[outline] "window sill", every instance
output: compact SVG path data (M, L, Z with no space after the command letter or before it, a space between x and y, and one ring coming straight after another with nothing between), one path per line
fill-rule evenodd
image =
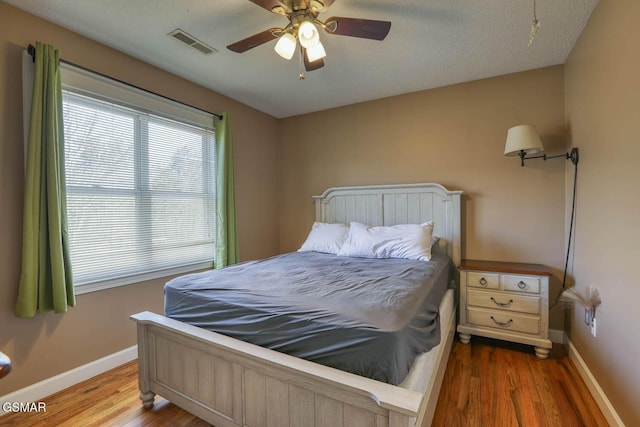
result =
M145 273L105 280L96 281L92 282L75 285L74 290L76 295L84 294L103 290L122 286L131 285L150 280L169 277L169 276L185 274L213 268L213 263L209 262L182 266Z

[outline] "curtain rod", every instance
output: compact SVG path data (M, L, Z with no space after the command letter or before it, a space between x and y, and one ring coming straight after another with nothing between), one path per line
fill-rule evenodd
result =
M121 80L96 71L87 68L65 60L60 59L61 62L98 75L102 77L110 79L117 82L134 88L153 95L158 96L167 100L181 104L212 115L222 119L223 115L218 113L214 113L191 105L174 99L166 96L132 84ZM35 56L36 48L31 44L29 44L27 50L32 57L35 62Z

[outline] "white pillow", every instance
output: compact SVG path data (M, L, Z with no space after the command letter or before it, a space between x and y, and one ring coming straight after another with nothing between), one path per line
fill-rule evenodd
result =
M342 248L337 254L341 256L376 258L401 258L430 261L431 255L433 220L422 224L406 224L391 226L372 227L360 223L352 222L349 229L349 234Z
M308 251L312 251L335 254L339 252L346 239L349 232L349 228L347 225L338 223L330 223L314 222L314 223L305 242L299 250L301 252Z

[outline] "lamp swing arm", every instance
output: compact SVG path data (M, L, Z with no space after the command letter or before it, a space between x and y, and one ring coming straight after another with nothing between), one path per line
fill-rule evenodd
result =
M521 162L521 166L524 166L524 161L531 159L542 158L544 162L548 159L563 157L568 160L570 160L575 165L577 165L579 160L579 153L578 148L575 147L569 152L552 156L547 156L546 154L534 156L527 156L525 150L520 150L519 155Z

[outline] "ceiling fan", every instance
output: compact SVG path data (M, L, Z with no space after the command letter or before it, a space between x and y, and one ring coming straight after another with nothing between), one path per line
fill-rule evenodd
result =
M280 56L288 60L292 58L298 46L304 61L305 71L313 71L324 66L323 58L327 56L319 37L318 28L322 28L329 34L333 34L377 40L382 40L387 36L392 22L342 17L332 17L323 22L317 16L333 4L335 0L249 0L253 3L276 14L287 17L289 24L283 28L272 28L261 32L227 46L233 52L242 53L275 39L279 39L274 48ZM305 78L302 73L299 78Z

